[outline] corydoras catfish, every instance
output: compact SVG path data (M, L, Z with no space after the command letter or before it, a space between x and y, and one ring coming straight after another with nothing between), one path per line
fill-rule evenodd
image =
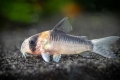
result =
M68 23L67 17L63 19L57 24L55 26L52 30L44 31L40 33L34 35L26 39L25 40L22 44L21 46L21 50L20 50L25 58L27 53L34 54L42 55L42 58L47 62L51 61L50 60L50 55L53 55L53 61L58 62L63 54L79 54L86 51L93 52L100 55L104 57L111 58L116 58L116 56L112 51L110 47L111 43L112 44L120 38L119 36L111 36L103 38L98 39L88 40L86 36L76 36L68 34L72 29L72 27L69 22Z

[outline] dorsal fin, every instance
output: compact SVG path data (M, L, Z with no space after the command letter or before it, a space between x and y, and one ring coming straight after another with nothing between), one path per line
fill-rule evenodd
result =
M70 24L67 19L69 18L66 17L63 19L57 24L55 26L52 30L52 32L59 31L65 32L66 33L70 32L72 30L72 26Z
M75 37L81 38L87 40L89 39L85 36L77 36Z

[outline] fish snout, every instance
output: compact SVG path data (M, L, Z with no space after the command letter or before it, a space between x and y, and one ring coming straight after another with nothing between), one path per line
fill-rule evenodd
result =
M28 39L25 39L21 46L20 52L24 55L22 56L26 58L27 53L31 53L31 50L30 52L29 46Z

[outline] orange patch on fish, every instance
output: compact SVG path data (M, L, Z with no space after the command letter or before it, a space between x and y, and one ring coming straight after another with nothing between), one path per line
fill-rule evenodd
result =
M45 31L43 32L38 36L42 39L47 39L47 41L50 37L50 31Z

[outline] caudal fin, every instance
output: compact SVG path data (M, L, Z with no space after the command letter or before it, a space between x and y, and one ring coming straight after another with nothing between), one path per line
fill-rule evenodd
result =
M97 39L95 39L91 40L93 44L93 52L94 52L105 57L110 58L116 58L116 57L115 53L114 55L111 49L111 44L112 44L117 41L120 37L118 36L112 36L103 38Z

